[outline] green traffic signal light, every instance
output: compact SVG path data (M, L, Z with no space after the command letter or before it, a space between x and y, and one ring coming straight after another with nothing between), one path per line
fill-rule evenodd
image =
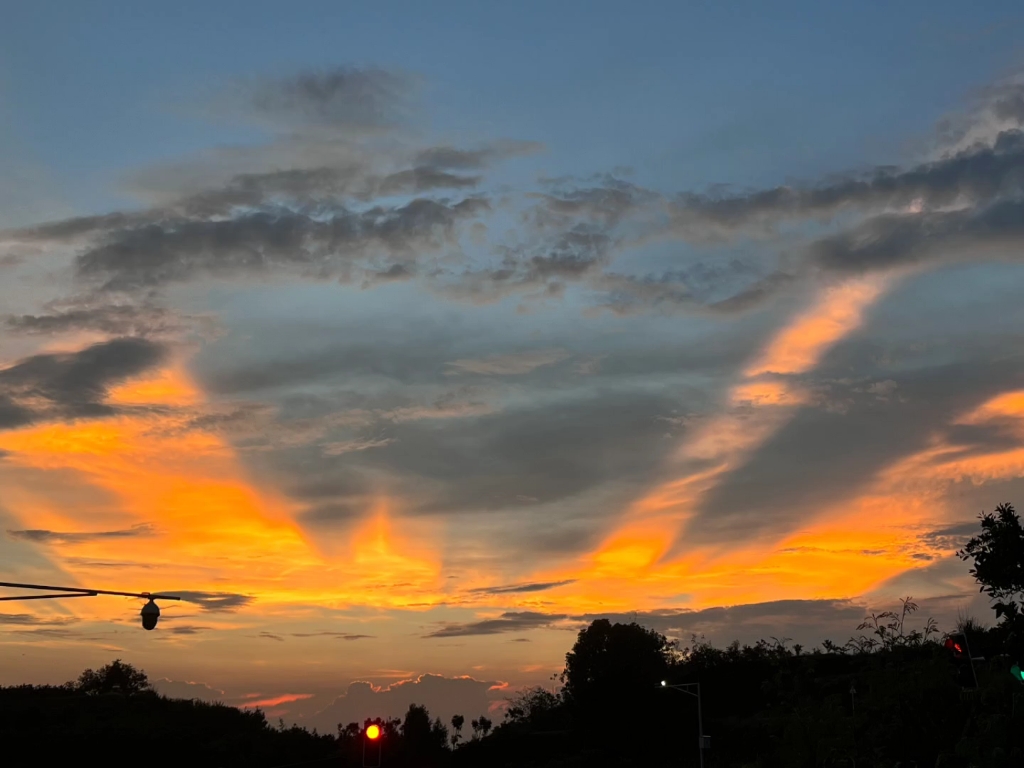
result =
M1011 667L1010 672L1012 677L1017 681L1024 682L1024 671L1016 664Z

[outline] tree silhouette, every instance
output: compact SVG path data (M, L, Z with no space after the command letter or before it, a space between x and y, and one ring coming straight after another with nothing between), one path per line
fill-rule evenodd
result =
M464 716L460 714L455 714L451 719L451 723L453 731L451 738L451 742L453 749L461 738L461 732L465 722Z
M75 685L77 691L87 694L97 694L118 693L124 695L136 695L140 693L151 691L151 686L145 673L129 664L118 659L98 670L87 669L81 673Z
M407 758L419 761L423 764L437 763L448 748L448 732L439 717L432 722L427 708L421 705L411 704L401 725L402 748Z
M1010 626L1019 626L1022 622L1021 604L1018 599L1024 598L1024 530L1012 504L1004 503L995 507L995 514L983 513L980 517L982 533L970 540L958 554L962 560L974 560L970 572L981 585L980 591L995 599L994 607L997 617Z
M487 736L493 724L492 721L482 714L480 718L472 720L471 725L475 736L479 738Z
M565 668L561 677L567 702L585 718L597 725L608 719L615 720L642 701L649 700L655 687L668 676L674 657L675 647L661 634L635 623L614 625L606 619L599 619L580 632L573 648L567 653Z

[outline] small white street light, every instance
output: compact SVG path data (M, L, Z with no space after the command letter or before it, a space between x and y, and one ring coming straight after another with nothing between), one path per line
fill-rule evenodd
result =
M697 698L698 710L699 753L700 767L704 768L704 751L710 748L710 736L705 735L703 731L702 720L702 711L700 691L700 683L670 684L665 680L661 680L661 687L674 689L693 696Z

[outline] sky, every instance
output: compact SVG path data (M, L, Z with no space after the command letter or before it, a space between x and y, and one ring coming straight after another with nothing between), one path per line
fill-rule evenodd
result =
M639 621L679 640L844 642L870 612L893 609L908 595L946 629L964 612L992 619L956 551L977 527L977 514L1024 491L1024 58L1018 44L1024 17L1014 3L780 4L564 2L554 3L56 3L9 4L0 27L0 580L172 594L155 632L140 629L135 598L7 602L0 614L0 684L61 682L119 657L144 669L166 694L222 701L322 729L370 715L398 715L414 700L441 715L499 713L507 697L530 685L551 687L578 630L596 617Z

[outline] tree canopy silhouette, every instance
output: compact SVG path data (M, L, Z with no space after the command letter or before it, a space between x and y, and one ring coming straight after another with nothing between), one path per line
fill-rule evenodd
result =
M118 659L97 670L86 669L80 675L75 686L79 692L87 694L100 694L117 693L125 695L134 695L152 690L146 673Z
M1024 530L1012 504L1004 503L997 506L994 513L983 513L980 517L982 532L970 540L958 554L964 560L973 559L973 566L969 571L981 585L981 591L997 601L993 606L998 618L1012 625L1019 625L1022 618L1020 599L1024 598Z

